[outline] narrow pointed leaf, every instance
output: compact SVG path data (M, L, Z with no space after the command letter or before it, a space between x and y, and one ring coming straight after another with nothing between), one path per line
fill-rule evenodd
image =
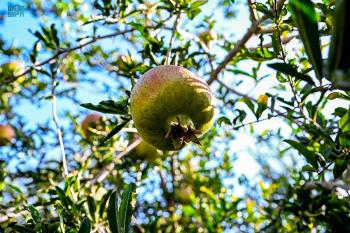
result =
M329 52L328 66L330 79L333 83L340 84L345 81L350 82L350 56L349 58L350 50L350 37L348 32L350 31L350 1L346 0L336 0L335 12L333 22L333 30L330 49ZM341 74L346 75L348 72L348 80L341 80Z
M268 64L268 66L278 71L296 78L297 79L302 80L309 83L313 85L315 85L315 84L311 77L305 74L300 73L296 68L296 67L290 64L282 63L271 63L273 64Z
M315 71L317 77L320 81L322 77L322 57L321 53L318 26L316 14L313 4L311 0L291 0L289 3L289 8L291 12L293 20L297 27L301 38L305 48L305 50Z
M293 148L297 149L299 153L303 155L306 159L308 163L310 163L313 167L317 169L318 167L318 165L316 157L314 152L310 151L307 147L296 141L290 140L285 140L285 142L286 142L292 146Z
M132 208L131 204L132 198L132 194L134 193L135 189L135 184L132 183L128 185L127 189L123 192L122 197L122 198L119 210L119 214L120 232L118 233L129 233L129 231L132 213Z
M349 163L350 162L346 159L338 159L335 163L333 170L334 179L335 178L337 178L341 176L346 169Z
M102 145L108 140L118 133L129 121L126 121L122 123L117 126L109 133L107 135L101 143L100 145Z
M103 218L103 214L108 200L112 192L112 190L110 190L102 197L102 201L99 207L99 212L100 218Z
M117 193L115 192L113 192L110 197L109 202L108 208L107 210L107 214L109 226L111 233L120 233L119 231L118 212Z
M78 233L89 233L91 230L91 225L90 221L86 216L83 220L79 230Z

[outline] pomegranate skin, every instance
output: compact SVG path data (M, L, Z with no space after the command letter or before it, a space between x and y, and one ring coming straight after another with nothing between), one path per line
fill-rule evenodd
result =
M85 136L86 137L88 138L90 136L91 132L89 130L90 127L95 128L102 118L103 117L99 114L88 114L84 119L81 124L82 129Z
M13 129L10 125L0 125L0 146L4 146L10 144L14 137L15 137L15 133Z
M131 92L130 101L130 107L132 118L136 128L143 139L149 143L162 150L171 151L176 150L172 138L166 137L171 129L171 125L179 121L182 127L190 127L195 130L200 131L200 135L208 131L212 125L214 120L214 100L213 95L207 83L195 74L183 67L170 65L163 65L154 68L145 73L138 81Z

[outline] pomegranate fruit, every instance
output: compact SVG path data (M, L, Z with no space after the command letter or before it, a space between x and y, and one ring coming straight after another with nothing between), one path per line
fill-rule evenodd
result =
M12 62L5 63L0 66L0 72L2 81L3 80L11 79L12 77L20 74L23 70L23 66L20 62L14 61L10 61Z
M210 46L209 45L212 41L216 41L217 40L217 36L216 33L210 30L206 30L208 31L204 31L200 33L199 34L198 36L201 42L203 42L206 46Z
M13 129L10 125L0 125L0 146L4 146L10 143L13 139L15 135L15 133Z
M132 90L130 98L130 108L133 121L142 139L151 144L159 149L171 151L181 149L187 142L192 141L198 144L201 144L195 135L201 135L209 130L213 123L214 117L214 100L212 92L206 82L190 71L180 66L167 65L163 65L152 69L145 73L138 81Z
M87 138L92 134L91 129L93 129L97 130L97 126L98 126L102 119L102 116L99 114L88 114L84 119L81 124L81 127L83 131L84 136Z
M175 188L175 198L177 202L183 205L187 205L191 203L191 196L194 195L193 189L192 189L191 185L184 183L182 183L179 185L180 186Z
M131 152L130 156L135 159L137 160L137 159L145 161L152 162L161 156L161 153L155 147L143 140L142 140L139 145L135 147L135 149Z

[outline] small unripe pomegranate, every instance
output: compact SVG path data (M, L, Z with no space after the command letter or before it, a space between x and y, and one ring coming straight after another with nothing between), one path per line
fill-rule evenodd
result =
M163 65L152 69L145 73L138 81L132 90L130 98L130 107L132 118L136 128L143 139L159 149L171 151L181 149L187 142L191 141L201 144L195 135L201 135L209 130L213 123L214 117L214 99L211 90L205 81L190 71L180 66L167 65Z
M192 203L191 202L191 195L194 195L192 187L189 184L183 183L178 186L180 187L176 187L175 190L175 198L177 202L184 205Z
M13 139L15 135L15 133L13 129L10 125L0 125L0 146L4 146L10 143Z
M97 129L97 127L101 121L102 117L100 114L88 114L84 119L81 124L82 129L85 136L86 137L88 138L92 132L91 133L91 129Z
M161 153L155 147L143 140L142 140L139 145L135 147L135 148L131 153L131 157L133 157L135 159L145 160L149 162L153 162L153 161L161 156Z
M2 80L6 80L12 78L12 77L20 74L23 70L23 66L20 62L14 61L6 63L5 63L0 66L0 70L1 78Z
M119 70L123 71L127 70L132 66L134 65L135 61L133 57L132 56L123 54L123 55L118 56L117 60L116 61L117 67L118 65Z
M210 30L206 30L208 31L204 31L200 33L199 34L198 36L201 42L203 42L206 46L210 46L209 45L212 41L216 41L217 40L217 36L216 33Z

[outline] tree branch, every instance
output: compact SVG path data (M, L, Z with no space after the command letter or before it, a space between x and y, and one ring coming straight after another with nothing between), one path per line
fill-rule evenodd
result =
M64 49L58 51L51 57L43 61L35 63L34 65L27 68L24 72L5 81L5 85L15 81L16 80L20 77L25 75L32 71L36 68L55 61L59 56L82 48L88 45L93 43L104 39L113 37L126 34L127 33L134 31L136 29L131 29L123 31L122 31L105 35L96 37L90 40L75 47Z
M312 181L305 183L302 187L305 189L314 189L320 187L321 187L328 190L334 190L334 188L338 187L346 190L350 190L350 185L344 184L340 184L335 182L331 182Z
M258 100L246 94L240 92L230 87L219 79L216 80L216 81L225 88L231 92L237 95L242 97L247 98L252 101L256 103L258 103ZM276 114L270 117L282 116L288 120L290 120L296 124L300 127L302 126L302 122L301 122L296 119L290 118L285 114L290 112L282 112L278 110L274 109L274 112L276 112ZM265 120L270 119L268 118L260 120L240 125L237 127L241 127L255 123ZM270 109L273 109L269 106L266 106ZM296 106L295 108L297 108Z
M54 123L56 127L58 140L59 142L62 160L63 170L63 178L65 178L67 177L69 173L68 172L67 160L62 136L62 132L59 123L57 113L56 98L55 94L55 90L58 84L56 78L56 74L53 74L52 81L52 89L51 93L52 105L52 114Z
M170 58L173 44L175 40L175 34L177 30L181 17L181 11L179 8L179 11L177 15L172 29L171 36L169 43L167 54L165 60L165 64L169 65L171 60Z
M119 161L120 159L126 155L135 148L139 145L142 139L140 138L139 138L136 140L125 149L125 150L121 152L116 155L111 163L105 166L89 181L89 185L92 186L97 182L102 182L109 173L113 170L115 166L115 162Z
M269 18L266 14L259 19L253 22L251 26L248 30L243 36L237 43L235 46L218 66L211 74L211 76L207 83L210 85L210 84L216 80L217 80L219 74L227 65L244 47L247 42L258 30L261 23L262 23ZM280 0L277 4L277 9L281 8L286 0Z

